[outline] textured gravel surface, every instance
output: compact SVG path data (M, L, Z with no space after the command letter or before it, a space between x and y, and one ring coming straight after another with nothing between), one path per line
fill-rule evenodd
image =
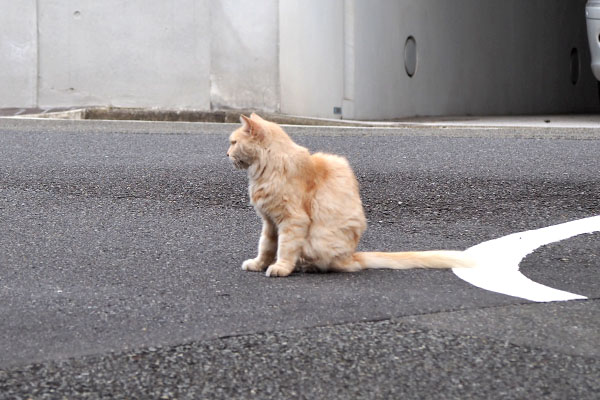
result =
M447 271L370 271L354 274L297 274L282 280L240 271L240 263L254 254L260 227L254 211L247 205L246 176L232 169L225 157L227 138L232 126L212 124L0 120L0 398L596 398L600 376L598 365L600 234L584 235L540 248L521 263L522 273L540 283L590 297L590 301L538 304L477 289ZM387 130L289 128L298 142L311 148L348 156L360 182L369 228L359 246L371 250L462 248L517 231L547 226L600 213L600 134L599 130L453 129L428 128Z
M261 398L338 398L431 398L478 399L493 398L596 399L600 388L600 364L596 358L548 352L540 349L517 345L495 339L422 328L396 321L368 322L280 332L271 332L219 339L163 348L148 348L138 351L32 365L0 372L0 388L7 398L31 397L100 398Z

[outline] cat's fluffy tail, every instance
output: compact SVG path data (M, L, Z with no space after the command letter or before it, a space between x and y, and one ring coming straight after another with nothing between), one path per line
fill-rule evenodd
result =
M358 252L354 254L353 259L360 265L362 269L400 269L423 268L443 268L470 267L474 265L474 261L467 257L463 251L439 250L441 251L396 252Z

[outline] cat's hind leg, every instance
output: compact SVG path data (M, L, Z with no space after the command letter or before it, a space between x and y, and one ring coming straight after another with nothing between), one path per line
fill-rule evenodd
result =
M249 259L243 262L242 267L243 270L252 271L263 271L274 261L277 250L277 242L278 238L276 226L271 221L266 218L263 218L263 224L258 249L258 256L253 259Z
M348 255L350 256L337 258L329 264L329 270L335 272L355 272L360 271L364 269L359 260L353 255Z

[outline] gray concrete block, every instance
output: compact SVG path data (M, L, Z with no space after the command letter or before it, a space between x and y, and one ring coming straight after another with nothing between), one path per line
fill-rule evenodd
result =
M40 79L39 106L101 105L208 109L210 105L209 93L210 45L209 1L182 0L175 2L147 2L140 0L124 2L113 0L98 2L90 0L70 4L57 0L50 0L39 3Z
M37 52L36 11L36 0L25 0L20 2L1 1L0 25L0 107L35 107L37 100Z

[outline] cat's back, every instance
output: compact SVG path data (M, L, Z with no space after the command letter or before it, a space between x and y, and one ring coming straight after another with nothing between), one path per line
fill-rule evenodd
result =
M320 185L327 191L335 191L352 192L358 194L358 183L351 167L347 159L338 155L323 153L316 153L311 155L311 159L313 163Z
M360 197L358 182L348 161L343 157L331 154L315 153L311 157L320 178L311 200L310 212L312 224L309 242L312 249L319 254L330 254L332 249L349 249L351 253L356 246L360 237L366 228L366 221ZM313 249L322 249L318 251Z

